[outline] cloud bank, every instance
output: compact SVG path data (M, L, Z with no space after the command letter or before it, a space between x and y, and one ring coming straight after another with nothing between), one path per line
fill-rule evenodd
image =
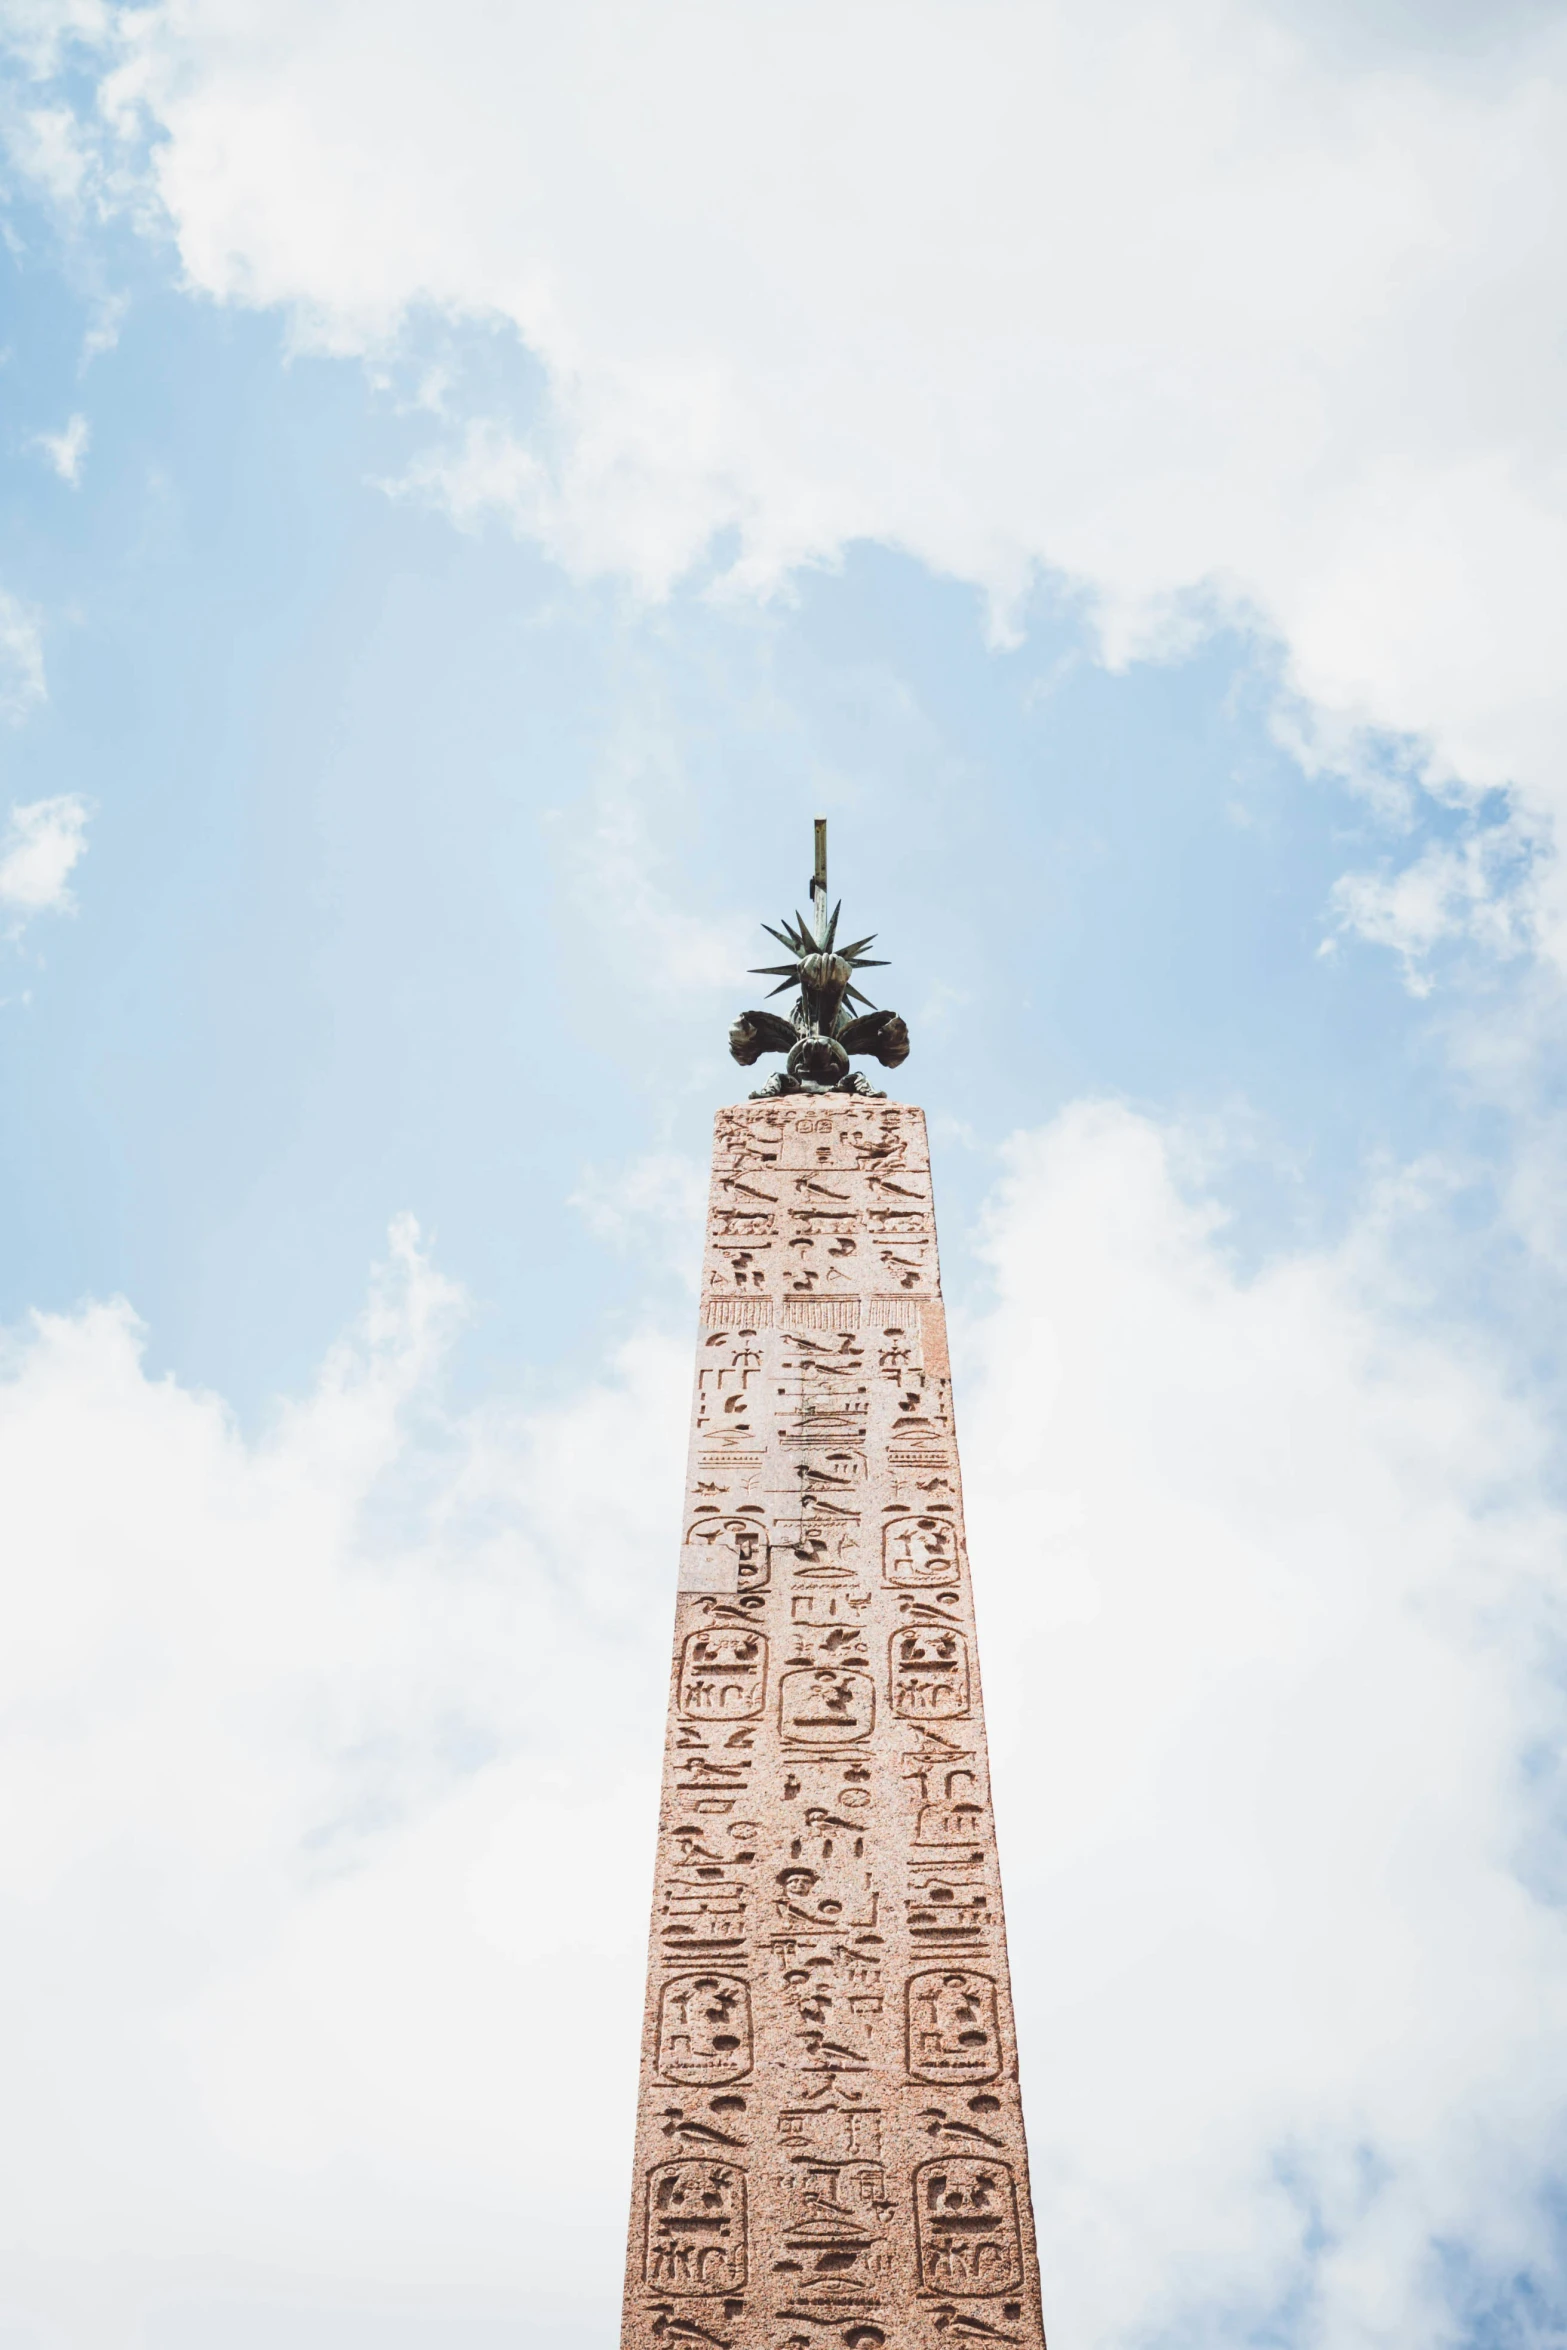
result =
M621 2232L644 1920L627 1892L648 1874L669 1583L652 1564L676 1543L682 1380L667 1346L630 1347L610 1380L553 1411L440 1416L438 1362L458 1304L403 1226L360 1325L262 1439L245 1441L217 1399L148 1375L123 1305L37 1319L9 1342L0 1389L0 1473L7 1487L3 1781L14 1793L0 1826L4 2058L20 2101L1 2161L11 2217L0 2252L0 2310L30 2341L131 2346L170 2312L245 2309L288 2306L311 2341L339 2343L344 2313L431 2319L431 2342L494 2314L562 2310L561 2339L581 2317L584 2233L596 2261Z
M0 2306L29 2340L120 2350L147 2338L338 2347L396 2316L400 2345L608 2339L616 2305L651 1834L688 1358L685 1338L640 1340L607 1378L550 1408L442 1409L440 1356L460 1303L402 1227L362 1322L262 1438L244 1440L217 1399L150 1376L123 1306L39 1319L12 1337L0 1386L0 1470L8 1496L3 1780L25 1793L0 1822L0 2036L12 2089ZM1213 1218L1173 1182L1169 1138L1125 1112L1084 1107L1017 1146L989 1228L998 1299L969 1334L965 1432L1050 2318L1062 2340L1102 2346L1268 2338L1332 2349L1465 2339L1463 2299L1498 2273L1554 2276L1544 2182L1561 2151L1558 2087L1567 2057L1562 1931L1528 1760L1548 1715L1561 1514L1541 1496L1541 1433L1480 1355L1411 1331L1387 1307L1382 1237L1236 1279Z
M1553 816L1562 799L1560 646L1566 625L1567 34L1555 13L1496 14L1464 50L1334 36L1339 20L1228 0L1078 9L1008 0L772 9L695 0L652 12L602 0L565 13L460 0L437 16L410 0L166 0L154 7L88 13L102 75L98 118L84 126L41 89L15 134L46 183L124 196L140 138L190 287L223 300L284 307L303 341L382 357L420 308L510 325L543 367L548 396L530 428L447 395L449 421L415 472L464 521L498 511L579 572L623 572L656 592L731 533L734 581L763 585L868 535L984 587L1003 609L1042 565L1064 574L1094 608L1110 655L1183 641L1217 611L1276 631L1320 748L1367 724L1408 738L1435 776L1516 789ZM46 49L36 8L25 15L35 65Z
M1280 1257L1246 1281L1227 1264L1220 1221L1171 1180L1180 1141L1113 1107L1082 1106L1016 1146L988 1231L1000 1302L975 1334L966 1448L1010 1916L1027 1952L1020 1996L1036 2192L1060 2339L1083 2344L1286 2342L1317 2350L1488 2340L1487 2312L1561 2292L1554 2182L1566 2151L1567 1955L1553 1757L1559 1744L1561 1513L1545 1496L1546 1436L1469 1339L1441 1336L1395 1279L1387 1245L1425 1213L1417 1190L1393 1197L1337 1252Z

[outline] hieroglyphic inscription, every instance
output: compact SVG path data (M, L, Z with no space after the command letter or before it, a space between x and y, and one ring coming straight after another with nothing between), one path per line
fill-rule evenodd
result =
M645 2281L653 2290L679 2295L732 2295L745 2286L747 2265L746 2190L744 2173L731 2164L682 2159L654 2166L647 2180Z
M678 1709L689 1718L742 1718L760 1714L765 1700L768 1643L748 1624L716 1622L689 1634L684 1641Z
M880 2112L872 2107L833 2104L784 2110L778 2117L778 2145L783 2164L777 2176L780 2252L773 2271L783 2288L779 2317L831 2326L867 2316L885 2303L892 2280L891 2207L881 2155Z
M907 1588L956 1584L961 1573L961 1550L959 1530L951 1508L938 1513L896 1513L888 1517L883 1530L883 1568L885 1581L892 1587Z
M989 2081L1000 2069L1000 2045L995 1985L987 1976L945 1966L912 1975L907 1984L907 2063L911 2077L944 2086Z
M869 1674L825 1661L793 1665L780 1679L780 1732L787 1743L807 1742L835 1747L860 1743L869 1738L875 1723L875 1686Z
M922 2164L915 2175L915 2199L921 2290L955 2296L993 2296L1017 2287L1023 2274L1015 2181L1005 2162L960 2156Z
M970 1686L967 1640L961 1630L933 1610L921 1609L892 1638L889 1646L891 1703L895 1712L910 1720L948 1720L968 1715Z
M763 1588L769 1579L769 1548L763 1510L759 1503L745 1504L727 1515L716 1503L700 1502L687 1530L681 1561L680 1590L736 1593Z
M657 2067L664 2079L704 2086L721 2086L741 2079L751 2068L754 2054L749 1985L741 1978L720 1973L669 1977L660 1994Z
M955 2340L1042 2350L1039 2292L924 1120L916 1109L862 1098L795 1095L720 1112L707 1236L653 1917L623 2350L948 2350Z

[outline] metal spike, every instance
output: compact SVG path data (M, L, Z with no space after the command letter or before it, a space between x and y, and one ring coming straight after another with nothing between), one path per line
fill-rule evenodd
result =
M792 974L788 978L781 982L779 986L768 992L768 1000L777 995L786 992L791 988L798 985L796 977Z
M827 930L824 951L832 951L838 922L841 911L841 899L834 908Z

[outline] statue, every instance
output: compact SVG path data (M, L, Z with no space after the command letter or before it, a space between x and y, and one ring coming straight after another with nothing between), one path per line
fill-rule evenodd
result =
M796 987L799 995L789 1019L761 1008L743 1011L731 1026L729 1040L732 1057L743 1066L752 1066L763 1053L785 1052L786 1066L750 1097L757 1100L792 1093L842 1092L883 1098L861 1073L850 1069L850 1055L867 1054L887 1067L898 1067L910 1050L907 1026L896 1012L875 1009L852 983L856 970L886 965L862 952L874 941L874 934L840 947L835 943L841 904L827 914L826 819L815 820L815 863L811 891L813 913L809 925L798 913L780 929L762 925L795 958L785 966L757 967L755 974L781 978L774 996ZM858 1016L850 1012L850 1003L866 1007Z

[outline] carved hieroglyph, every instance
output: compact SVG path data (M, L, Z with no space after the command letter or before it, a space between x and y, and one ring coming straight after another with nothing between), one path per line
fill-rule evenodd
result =
M729 1107L717 1120L655 1890L623 2333L624 2350L951 2350L954 2344L1044 2343L924 1121L910 1106L818 1093Z

